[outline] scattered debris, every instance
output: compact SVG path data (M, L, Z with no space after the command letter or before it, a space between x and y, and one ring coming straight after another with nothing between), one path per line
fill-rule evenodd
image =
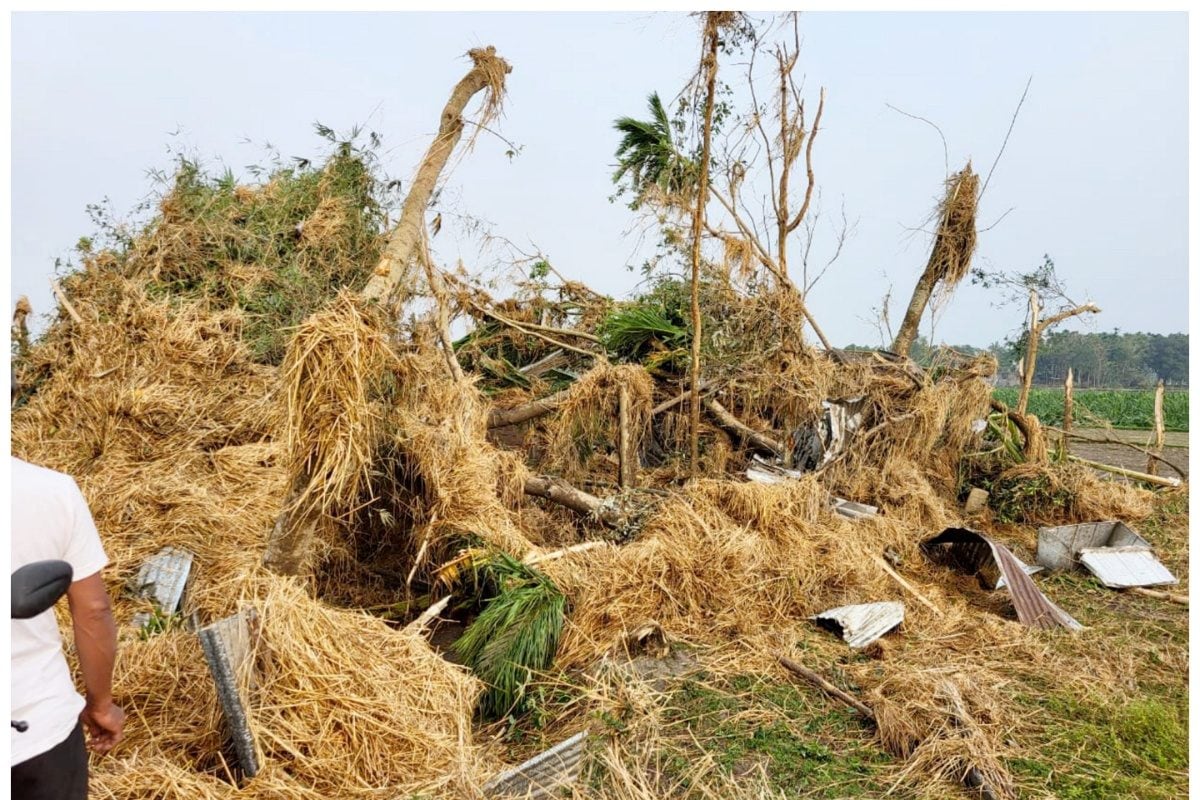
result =
M984 585L997 586L999 579L990 577L997 573L1005 579L1020 623L1031 627L1046 628L1062 627L1072 631L1082 630L1082 625L1047 598L1036 586L1026 573L1023 563L1003 545L978 532L963 528L948 528L940 534L922 543L922 551L934 561L966 573L979 576Z
M841 635L851 648L858 649L865 647L900 625L904 619L904 604L897 600L844 606L831 609L811 617L820 626Z
M253 639L257 618L252 608L245 610L200 629L198 634L209 669L217 688L218 697L240 766L247 778L253 778L261 768L259 755L254 737L249 725L249 710L250 699L256 683L253 672Z
M1084 548L1078 552L1080 561L1105 587L1117 589L1178 584L1177 580L1147 547L1121 547Z
M489 798L518 797L528 800L540 800L562 796L562 790L577 782L579 776L588 733L582 731L516 767L496 776L484 785L483 792Z
M1188 596L1180 594L1138 587L1134 587L1127 590L1129 592L1157 599L1167 600L1174 603L1186 606L1190 605Z
M797 430L793 435L793 462L800 472L810 472L824 467L843 452L851 434L861 426L865 402L863 396L839 401L822 401L822 416L813 428Z
M1045 568L1040 565L1029 565L1017 559L1021 564L1021 567L1025 574L1030 576L1040 572ZM1000 575L991 589L996 590L1007 588L1007 583L1003 575Z
M832 497L833 510L840 515L853 519L857 519L874 516L878 515L878 507L862 503L847 500L837 497Z

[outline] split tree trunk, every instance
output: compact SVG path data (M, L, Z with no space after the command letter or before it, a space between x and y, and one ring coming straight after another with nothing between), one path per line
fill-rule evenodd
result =
M1022 385L1016 410L1021 416L1026 413L1028 401L1036 368L1036 359L1040 338L1041 328L1039 324L1040 302L1037 291L1031 287L1029 291L1030 296L1029 303L1030 325L1029 323L1026 351L1023 362Z
M424 156L403 206L400 220L389 236L381 258L360 296L367 300L388 302L400 287L408 285L408 273L418 247L425 224L425 213L441 173L459 139L465 126L462 114L470 99L493 84L496 69L511 73L511 67L495 54L494 46L470 51L474 66L455 86L441 114L438 134ZM269 538L263 559L264 566L278 574L293 575L302 571L308 544L315 522L309 512L297 507L297 501L312 478L305 472L294 479Z
M482 50L470 52L474 62L473 69L458 82L442 112L437 136L425 154L404 203L400 220L390 236L378 266L362 292L363 298L383 301L388 299L398 287L404 285L425 221L426 210L441 173L455 147L460 140L465 126L462 116L464 109L472 97L490 85L489 77L497 62L507 75L512 68L496 55L494 46Z
M1060 448L1064 456L1069 454L1069 441L1073 420L1073 369L1069 367L1064 385L1064 406L1063 433Z

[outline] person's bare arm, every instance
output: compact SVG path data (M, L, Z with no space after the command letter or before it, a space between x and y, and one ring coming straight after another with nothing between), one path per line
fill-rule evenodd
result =
M106 753L121 740L125 712L112 701L112 678L116 652L117 632L109 597L100 572L71 583L67 594L72 618L77 654L86 690L86 704L81 719L89 735L89 748L96 752Z

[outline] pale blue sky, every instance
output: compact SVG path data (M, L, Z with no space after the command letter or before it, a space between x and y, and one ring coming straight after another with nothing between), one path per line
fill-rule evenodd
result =
M542 248L559 270L606 292L624 294L639 278L624 268L636 248L628 209L608 202L618 115L641 115L650 90L673 97L694 68L699 43L694 20L680 13L342 14L27 13L14 15L12 29L12 293L29 295L38 314L49 310L52 263L91 229L84 206L108 197L116 211L129 211L153 188L145 170L170 166L169 145L235 168L261 161L268 141L286 157L320 153L322 143L311 131L315 119L342 131L361 121L384 136L386 168L406 179L427 143L449 89L467 68L461 54L469 47L492 43L515 67L501 132L525 148L511 163L501 142L487 137L449 176L446 193L454 207L491 221L497 234ZM1014 209L997 227L981 235L976 263L995 269L1033 268L1049 252L1074 294L1104 308L1091 329L1187 331L1187 20L1183 13L806 13L800 66L810 87L827 86L827 107L814 158L827 220L843 205L857 227L841 258L810 297L814 314L836 344L879 342L871 311L891 282L896 303L904 303L928 253L928 237L908 233L926 220L944 177L942 144L932 129L887 109L888 103L936 121L948 139L951 170L973 157L977 171L988 172L1029 75L1033 85L980 211L984 227ZM964 284L936 325L936 340L984 345L1018 327L1021 308L994 309L983 290ZM479 262L478 247L449 228L436 240L441 258Z

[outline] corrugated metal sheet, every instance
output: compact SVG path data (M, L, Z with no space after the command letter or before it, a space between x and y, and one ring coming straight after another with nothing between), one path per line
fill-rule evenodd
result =
M1116 589L1176 584L1178 581L1147 547L1134 546L1130 547L1114 547L1085 548L1079 551L1079 561L1107 587Z
M581 769L587 736L587 732L583 731L518 766L491 779L483 787L484 794L489 797L517 797L537 800L562 796L562 789L569 786L577 780Z
M1126 524L1118 521L1101 521L1097 522L1041 528L1038 535L1037 563L1053 570L1068 570L1077 567L1079 551L1085 548L1116 547L1136 546L1149 549L1150 544Z
M922 550L932 559L970 574L985 575L991 569L996 569L1006 583L1019 620L1024 625L1040 628L1053 628L1060 627L1075 631L1082 630L1082 625L1046 597L1037 587L1023 569L1023 564L1003 545L978 532L963 528L949 528L922 544Z
M904 618L904 606L902 602L894 601L842 606L817 614L811 618L820 625L841 635L851 648L859 649L868 645L901 624Z

